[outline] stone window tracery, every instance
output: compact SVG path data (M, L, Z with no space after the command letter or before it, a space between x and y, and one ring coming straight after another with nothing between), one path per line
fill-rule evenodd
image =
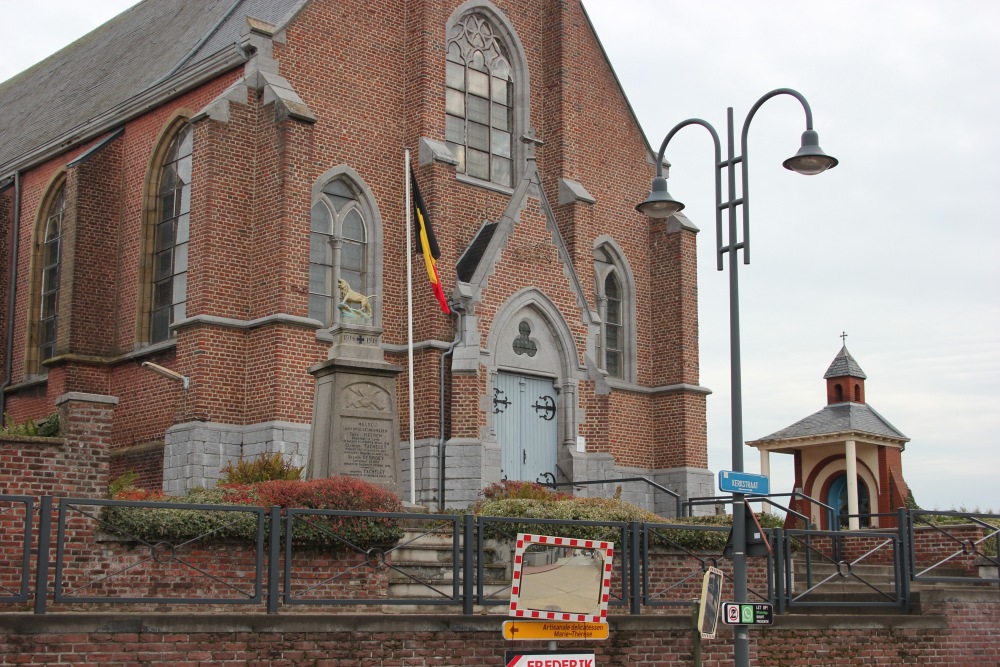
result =
M457 22L450 31L448 37L446 66L446 141L458 161L457 171L471 177L510 187L513 181L514 135L514 82L510 59L505 48L488 19L480 13L470 13Z

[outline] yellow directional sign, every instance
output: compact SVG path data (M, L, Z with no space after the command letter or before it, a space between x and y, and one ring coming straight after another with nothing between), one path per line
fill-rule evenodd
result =
M510 620L504 622L502 627L503 637L509 640L607 640L609 636L609 623L591 623L527 620Z

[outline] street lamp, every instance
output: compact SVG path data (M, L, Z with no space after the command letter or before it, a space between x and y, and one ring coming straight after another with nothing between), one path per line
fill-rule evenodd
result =
M838 160L824 153L818 143L818 134L814 131L811 109L805 98L795 90L783 88L768 92L754 104L743 123L739 156L734 155L734 128L732 107L727 109L727 160L721 160L721 146L718 134L712 125L702 119L688 119L678 124L668 133L659 150L656 162L656 173L649 196L635 208L640 212L653 218L666 218L683 209L685 205L669 194L662 169L666 147L675 134L686 126L699 125L707 129L712 136L715 145L717 269L723 271L723 254L729 254L731 381L732 466L734 471L743 473L743 435L738 280L736 253L742 249L744 264L749 264L749 205L747 139L749 125L755 114L764 102L779 95L790 95L799 101L805 111L806 129L801 136L801 149L782 163L785 168L806 175L814 175L836 166ZM733 493L733 570L735 602L747 602L746 542L744 494ZM736 625L734 635L735 667L749 667L749 634L747 625ZM722 209L728 210L728 242L723 245L722 222ZM737 241L737 207L742 207L742 241ZM741 166L741 198L736 196L736 164ZM727 173L728 189L727 200L722 197L722 171Z

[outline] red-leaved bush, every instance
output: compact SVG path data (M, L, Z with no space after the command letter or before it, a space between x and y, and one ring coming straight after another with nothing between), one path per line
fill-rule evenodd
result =
M239 484L223 485L224 497L227 503L262 506L267 507L276 505L281 507L382 512L398 512L403 509L400 500L389 491L356 478L341 476L307 481L275 480L246 485Z
M252 513L223 513L184 508L183 503L231 505L258 507L281 506L283 516L287 508L386 513L403 511L400 500L390 492L357 478L335 477L308 481L275 480L246 484L221 484L214 488L193 490L185 497L166 497L162 493L131 487L127 479L110 493L113 499L178 503L178 508L119 507L109 506L102 509L102 521L108 529L121 535L150 542L201 539L208 535L220 540L252 541L257 539L256 520ZM392 546L403 536L398 519L376 515L354 516L299 514L292 521L292 542L300 547L330 551L364 551L370 548ZM280 531L285 534L285 522Z

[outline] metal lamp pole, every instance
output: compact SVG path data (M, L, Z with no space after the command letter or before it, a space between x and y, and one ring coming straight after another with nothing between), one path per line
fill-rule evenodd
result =
M675 126L664 139L657 156L656 171L650 194L645 201L635 207L638 211L655 218L666 218L683 209L685 205L669 195L662 169L666 147L676 133L687 125L700 125L710 132L715 145L717 269L723 271L723 256L728 254L730 307L731 405L731 427L732 468L736 472L743 472L743 433L738 271L737 250L743 250L743 264L749 264L749 205L747 139L749 125L760 106L769 99L781 95L790 95L799 101L805 111L806 129L801 136L801 147L797 153L783 162L783 167L805 175L814 175L836 166L839 161L824 153L818 144L818 135L813 129L812 112L806 99L795 90L783 88L768 92L754 104L743 123L740 144L740 155L734 155L734 127L732 106L727 109L727 157L722 161L720 139L713 126L702 119L688 119ZM745 511L744 494L733 493L733 558L734 602L747 602ZM749 667L749 634L747 625L736 625L734 635L735 667ZM728 210L728 236L723 244L722 210ZM742 208L742 241L737 240L737 207ZM736 165L741 171L741 198L736 195ZM726 200L722 195L722 175L724 170L727 176Z

